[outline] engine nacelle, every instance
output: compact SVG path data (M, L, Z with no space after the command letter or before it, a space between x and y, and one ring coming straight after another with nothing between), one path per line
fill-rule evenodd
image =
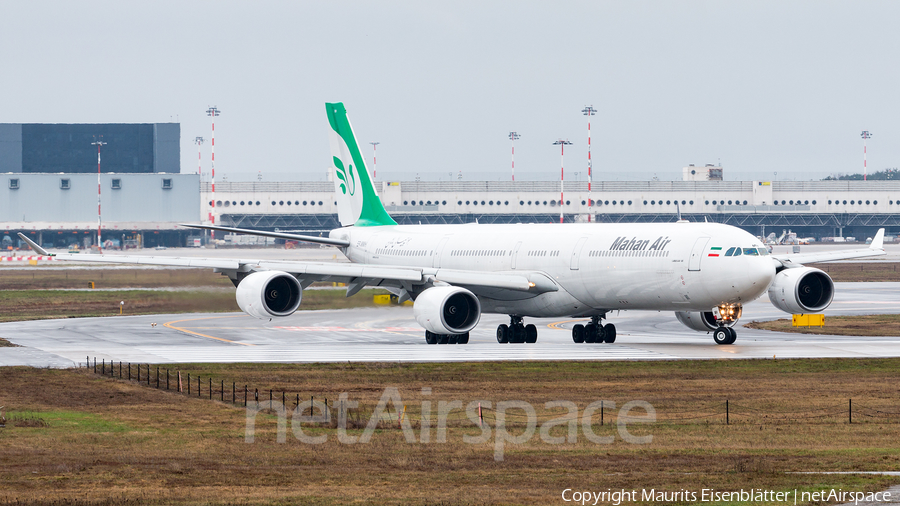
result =
M416 321L426 330L436 334L463 334L468 332L477 325L481 314L481 306L477 297L471 292L463 288L450 286L440 286L427 289L416 297L414 305L414 313Z
M289 316L297 310L301 302L302 296L302 288L298 280L293 276L285 272L277 271L258 271L250 274L240 281L236 290L236 299L241 310L250 315L260 319Z
M776 275L768 290L770 301L779 309L788 313L795 314L815 313L823 310L829 306L833 298L834 292L834 283L828 274L823 271L813 268L806 267L784 269Z
M714 313L710 311L704 312L694 312L676 311L675 313L677 320L686 326L694 330L702 332L708 332L716 330L720 326ZM734 319L721 326L732 327L736 324L737 320Z

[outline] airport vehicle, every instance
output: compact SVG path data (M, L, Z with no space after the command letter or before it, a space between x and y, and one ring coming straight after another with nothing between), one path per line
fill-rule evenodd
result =
M347 282L348 297L366 286L382 286L399 295L401 301L413 299L415 320L424 328L427 344L465 344L483 312L508 314L511 321L495 329L498 343L535 343L539 335L536 326L524 322L525 317L562 317L585 318L585 323L572 326L574 343L613 343L616 339L616 326L602 321L614 310L673 311L680 322L696 331L711 332L716 344L734 344L742 306L767 292L773 304L787 313L814 313L830 305L835 287L827 273L798 263L882 255L883 228L867 249L783 256L771 255L763 241L740 229L723 224L678 222L659 224L633 224L398 225L385 211L369 176L343 104L326 104L335 174L335 193L342 227L331 231L328 238L200 225L187 226L337 246L351 263L339 263L146 257L110 255L57 255L60 260L209 267L228 276L235 283L238 306L256 318L269 319L291 315L301 304L303 289L320 280ZM47 253L20 234L36 250Z

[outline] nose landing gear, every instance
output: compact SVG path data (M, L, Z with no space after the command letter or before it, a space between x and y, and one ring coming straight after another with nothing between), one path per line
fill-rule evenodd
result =
M742 314L742 308L741 304L723 304L713 308L713 314L719 326L713 333L713 338L717 345L732 345L736 340L736 331L728 325L734 325Z
M603 325L601 322L601 316L594 316L589 324L584 325L576 324L572 330L572 338L575 343L614 343L616 338L616 327L612 324Z
M723 345L729 345L734 343L736 339L736 331L730 327L726 327L722 326L717 328L713 333L713 338L716 344Z

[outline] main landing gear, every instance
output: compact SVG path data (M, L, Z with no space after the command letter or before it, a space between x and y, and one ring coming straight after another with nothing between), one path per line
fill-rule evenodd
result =
M736 339L736 331L732 328L723 326L717 328L713 333L713 337L716 344L723 345L729 345L734 343Z
M469 339L469 333L459 334L436 334L426 330L425 334L426 344L467 344Z
M502 344L511 343L535 343L537 339L537 331L536 326L532 324L524 325L522 317L518 316L510 316L511 321L510 325L502 324L497 327L497 341Z
M612 324L603 325L600 321L601 317L595 315L587 325L576 324L572 329L572 335L574 343L614 343L616 338L616 327Z

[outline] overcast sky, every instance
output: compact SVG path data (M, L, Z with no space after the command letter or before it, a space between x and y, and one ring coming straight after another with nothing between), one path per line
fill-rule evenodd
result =
M339 2L85 1L35 2L0 0L0 123L181 122L182 173L197 171L196 135L208 138L203 148L204 170L208 170L210 125L205 109L213 104L223 111L216 124L216 173L246 179L262 171L264 179L321 179L330 160L324 102L343 101L370 162L372 141L378 141L378 173L433 179L463 172L465 180L506 178L510 168L509 131L517 130L516 172L559 177L559 150L551 144L560 137L573 142L566 154L566 176L586 173L587 123L580 110L591 104L599 111L592 121L595 180L678 172L687 164L723 163L725 174L807 179L817 175L862 171L862 129L874 134L868 145L869 171L900 166L898 82L900 1L701 1Z

